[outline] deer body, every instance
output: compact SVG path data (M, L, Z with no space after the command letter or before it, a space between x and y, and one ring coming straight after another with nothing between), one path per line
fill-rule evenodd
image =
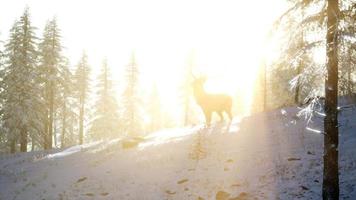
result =
M232 119L231 109L232 105L232 99L230 96L223 94L210 94L205 91L204 87L205 79L201 78L194 80L193 85L193 91L194 97L197 103L201 108L205 116L206 122L208 126L210 125L212 113L215 112L219 115L221 120L224 120L223 113L227 114L230 120Z

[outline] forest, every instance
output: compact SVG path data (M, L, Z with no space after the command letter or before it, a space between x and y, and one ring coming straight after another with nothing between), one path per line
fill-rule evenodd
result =
M127 29L135 30L134 26L142 26L142 33L121 34L125 29L114 29L116 18L104 22L99 20L109 16L110 8L94 12L96 8L109 3L96 1L78 13L82 24L67 26L75 15L64 15L66 4L44 20L39 7L40 2L14 5L6 1L0 2L0 12L8 7L22 12L14 18L0 14L0 188L0 199L243 199L356 199L356 159L355 155L356 101L356 2L352 0L274 0L280 3L279 10L270 3L262 3L262 12L271 13L264 24L259 10L253 11L252 3L241 4L251 9L232 17L234 12L242 12L238 4L215 1L201 11L201 15L209 18L199 17L199 9L191 11L187 2L178 7L155 1L145 7L143 2L136 2L133 8L125 4L122 9L135 10L135 6L147 11L130 20L130 16L119 20L127 21ZM123 41L137 41L137 44L127 45ZM161 13L150 19L151 11ZM194 8L204 7L204 3L199 2ZM173 27L186 28L180 33ZM5 20L12 27L1 26ZM102 45L108 45L105 51L99 49ZM83 31L90 26L93 33ZM103 38L91 38L95 33ZM101 15L90 18L90 13ZM146 16L149 20L137 22ZM168 21L161 21L166 15ZM35 24L41 20L45 24Z

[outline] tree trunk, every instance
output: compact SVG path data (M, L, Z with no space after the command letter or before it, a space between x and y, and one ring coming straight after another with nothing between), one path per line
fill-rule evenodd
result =
M296 86L294 99L294 103L297 105L299 105L300 99L299 101L300 87L300 77L299 77L301 72L299 71L301 71L300 67L301 69L300 63L297 68L297 77L298 75Z
M43 133L44 139L44 148L45 150L49 149L48 146L49 146L48 143L48 112L46 109L45 113L45 117L44 120L45 118L44 125L44 135Z
M54 148L57 148L57 141L58 143L57 138L57 126L55 125L57 125L54 119L53 121L53 136ZM53 118L55 119L56 117L55 113Z
M84 114L84 100L83 100L81 101L80 102L80 108L79 123L79 144L83 144L83 133L84 129L83 131Z
M27 152L27 147L28 139L27 130L24 128L21 129L20 138L20 151L23 152Z
M325 82L325 113L326 115L324 121L324 163L322 196L324 200L334 199L339 199L339 186L338 163L338 115L337 111L338 95L338 62L337 31L339 11L338 0L328 0L327 13L327 33L326 37L327 41L326 51L327 53L327 76Z
M65 144L65 140L66 124L66 99L64 99L62 110L62 124L61 139L61 148L64 148Z
M15 153L16 151L16 140L14 139L12 139L10 143L10 153Z
M35 141L34 137L31 137L31 151L34 151L35 149Z
M53 131L54 107L54 94L53 81L50 82L50 83L49 106L49 116L48 133L48 149L52 149L53 143Z

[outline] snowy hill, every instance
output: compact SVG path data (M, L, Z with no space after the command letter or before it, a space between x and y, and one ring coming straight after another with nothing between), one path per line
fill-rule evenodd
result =
M206 199L233 200L250 199L321 199L323 141L322 130L322 115L316 114L309 123L303 118L296 117L297 108L288 108L259 114L233 121L229 127L225 124L216 124L207 129L200 127L166 130L151 134L135 146L135 140L131 141L114 140L97 142L49 152L34 152L0 156L0 200L52 199ZM356 199L356 107L351 106L344 109L340 114L340 182L342 199Z

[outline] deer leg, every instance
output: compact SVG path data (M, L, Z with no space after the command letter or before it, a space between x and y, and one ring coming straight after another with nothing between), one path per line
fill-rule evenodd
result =
M231 110L229 110L225 112L227 113L230 120L231 121L232 121L232 117Z
M217 112L220 118L220 122L224 121L224 119L222 111L219 111Z
M227 110L229 109L223 111L228 115L229 120L232 121L232 117L231 110Z
M211 120L211 114L213 113L209 112L204 112L205 117L206 121L206 124L209 128Z

